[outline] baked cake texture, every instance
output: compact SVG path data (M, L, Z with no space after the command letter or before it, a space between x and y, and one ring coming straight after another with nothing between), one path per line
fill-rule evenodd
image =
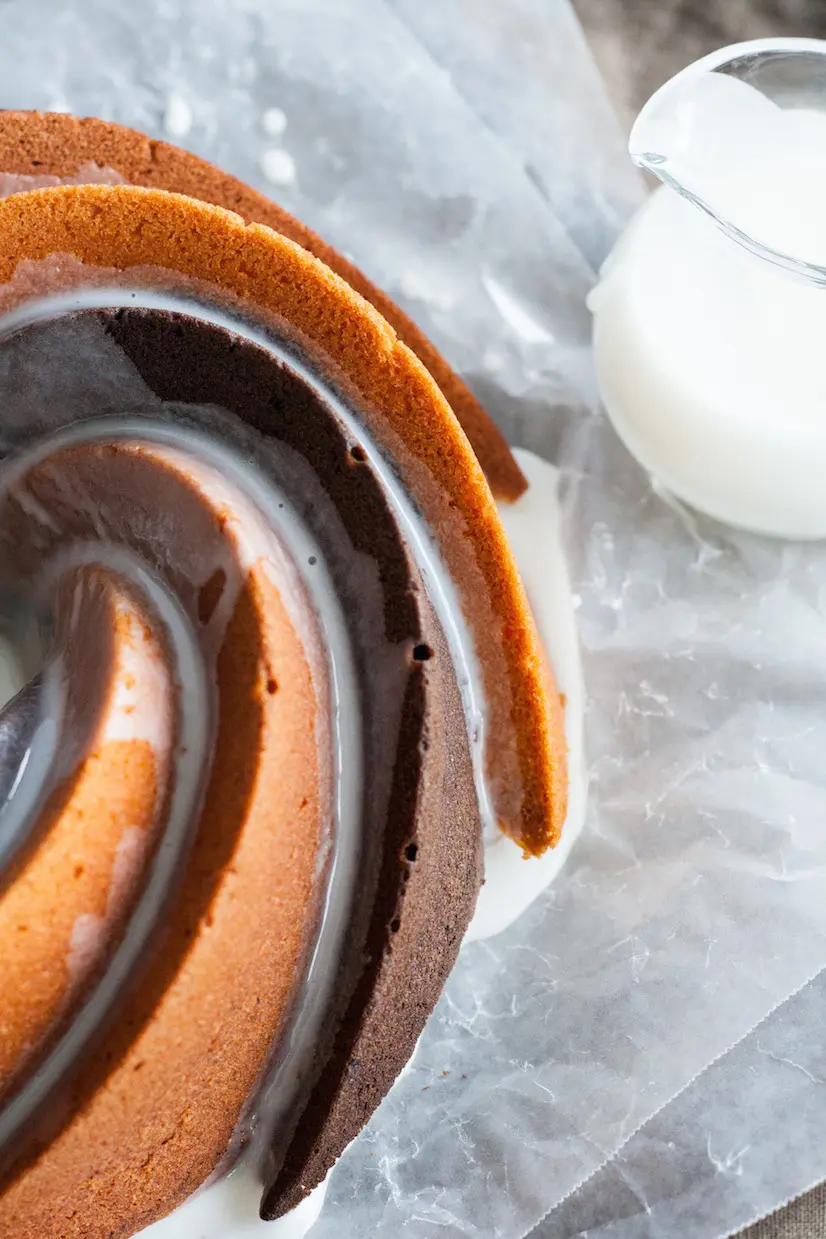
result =
M166 411L216 409L270 451L299 459L339 517L344 550L330 549L331 572L352 627L367 754L357 889L321 1033L309 1049L294 1103L271 1134L262 1217L280 1216L319 1183L406 1064L456 957L481 881L482 809L461 674L427 570L416 556L372 450L387 452L448 573L473 644L486 706L485 778L500 827L531 855L556 842L566 813L566 770L561 708L491 493L513 499L524 484L507 447L476 401L411 323L342 259L273 204L196 158L113 125L61 116L0 113L0 173L71 179L89 162L118 173L129 185L62 185L16 193L0 202L0 307L8 311L34 294L105 282L190 294L239 309L285 337L333 397L252 338L180 309L100 305L29 324L0 340L0 393L12 391L29 357L94 338L128 362L143 390ZM13 1150L0 1147L0 1233L37 1238L127 1236L176 1207L222 1165L295 1017L299 986L321 917L318 884L330 813L325 744L329 688L313 651L311 606L243 546L230 507L175 453L110 442L63 446L29 468L23 480L36 508L10 487L0 497L0 567L22 581L78 540L101 536L141 551L171 582L189 616L207 633L230 573L238 569L238 583L215 656L215 745L197 831L160 933L89 1053L73 1065ZM168 672L163 637L124 583L89 568L79 578L104 639L93 658L82 760L53 795L35 837L0 888L0 983L16 995L0 1026L0 1118L104 975L162 841L165 799L175 778L174 739L182 700ZM162 739L109 729L117 685L136 674L155 685ZM50 404L14 390L28 434L45 433ZM376 565L376 596L357 596L352 568L367 557ZM374 633L404 657L390 677L378 672ZM364 445L336 410L337 392L363 419ZM121 825L127 817L140 838L125 864ZM109 415L92 398L78 416ZM78 648L67 638L69 671Z

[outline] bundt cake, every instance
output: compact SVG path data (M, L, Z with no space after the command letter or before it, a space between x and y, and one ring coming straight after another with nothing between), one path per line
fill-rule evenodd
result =
M561 706L493 500L516 499L525 482L503 439L472 395L411 322L348 263L277 206L195 157L112 124L57 115L0 113L0 343L0 580L42 619L43 670L4 713L25 734L25 754L0 819L0 1234L39 1239L126 1237L166 1215L252 1144L260 1160L263 1218L278 1217L307 1196L362 1127L406 1063L452 967L482 882L482 826L493 822L532 856L557 843L566 811L566 760Z

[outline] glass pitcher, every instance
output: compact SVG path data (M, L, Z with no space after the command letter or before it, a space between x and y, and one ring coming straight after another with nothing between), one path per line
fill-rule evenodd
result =
M605 408L624 443L664 489L695 508L732 525L788 538L820 538L826 529L826 291L826 41L786 39L753 41L723 49L688 67L659 90L644 107L633 128L628 148L634 161L662 182L620 238L591 297L597 372Z

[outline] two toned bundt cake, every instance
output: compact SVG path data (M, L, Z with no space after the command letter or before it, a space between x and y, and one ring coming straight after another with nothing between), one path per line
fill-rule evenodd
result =
M126 1237L170 1212L253 1143L261 1153L262 1217L281 1216L320 1182L401 1072L454 962L482 880L482 826L493 821L531 857L556 844L566 812L566 760L560 703L493 500L516 499L525 483L502 437L467 389L412 323L343 259L280 208L197 158L112 124L60 115L0 113L0 168L8 194L0 204L0 581L43 619L44 668L4 714L26 753L0 816L0 1234L43 1239Z

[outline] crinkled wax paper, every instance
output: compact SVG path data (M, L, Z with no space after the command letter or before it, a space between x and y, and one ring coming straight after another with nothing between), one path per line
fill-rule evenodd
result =
M727 532L678 510L654 492L597 412L583 299L610 241L641 193L567 0L162 0L114 5L107 0L4 0L0 44L0 104L94 112L178 141L273 194L356 260L422 322L517 442L563 465L567 532L584 658L591 790L588 826L560 880L509 931L465 949L408 1071L334 1170L314 1239L360 1236L523 1236L638 1236L714 1238L764 1212L826 1172L823 1039L826 987L808 984L826 963L826 556L822 546L785 546Z

